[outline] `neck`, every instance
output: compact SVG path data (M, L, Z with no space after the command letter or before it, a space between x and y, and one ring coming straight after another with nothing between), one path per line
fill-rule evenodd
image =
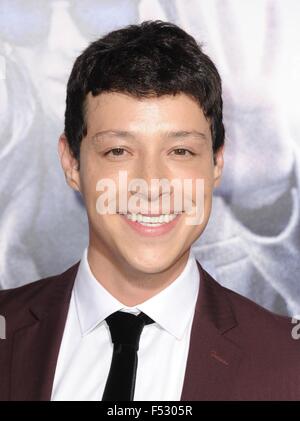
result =
M88 249L87 257L90 268L94 276L101 285L107 290L118 300L126 306L132 307L142 303L160 292L173 282L182 272L187 262L189 255L189 249L170 267L163 271L156 273L148 273L142 272L131 266L126 262L122 261L119 256L109 254L106 249L102 248L90 241Z

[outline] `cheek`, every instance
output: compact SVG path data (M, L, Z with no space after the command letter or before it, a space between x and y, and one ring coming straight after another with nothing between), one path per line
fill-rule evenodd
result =
M81 191L87 212L90 217L94 216L94 215L98 216L96 208L97 199L101 193L100 191L97 191L97 187L98 181L102 178L100 174L91 167L87 166L82 166L80 169L80 177Z
M214 174L214 169L213 158L211 153L202 153L204 154L193 160L185 162L173 162L173 167L170 169L175 178L177 177L183 179L193 179L193 180L198 178L205 179L209 180L213 178Z
M99 193L96 189L98 181L106 176L103 171L99 165L96 154L91 152L89 149L85 148L81 153L80 158L80 180L84 196L85 196L87 200L96 199L96 197Z
M213 191L214 183L213 168L207 166L207 168L200 168L195 171L185 171L181 178L178 172L177 177L181 179L181 181L183 186L188 186L188 187L192 186L192 197L195 199L197 195L203 194L201 195L209 199ZM189 191L187 191L188 196L190 197Z
M88 204L93 200L95 200L97 195L96 187L97 183L97 178L93 175L88 172L82 172L81 175L80 179L81 181L82 193L85 200L85 203Z

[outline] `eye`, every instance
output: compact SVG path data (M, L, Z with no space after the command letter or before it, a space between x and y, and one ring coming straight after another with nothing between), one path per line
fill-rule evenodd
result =
M174 154L178 156L190 156L194 155L194 153L187 149L183 148L178 148L174 150L173 149Z
M124 148L114 148L110 150L105 153L105 156L110 155L115 157L119 156L123 156L124 154L124 152L126 152Z

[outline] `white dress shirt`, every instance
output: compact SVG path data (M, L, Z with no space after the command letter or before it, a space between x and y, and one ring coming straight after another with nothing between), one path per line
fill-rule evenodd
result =
M76 277L72 294L65 328L57 362L51 400L96 401L101 401L109 371L112 358L113 350L109 328L105 320L109 315L119 310L131 312L137 314L142 311L156 322L145 326L140 338L134 400L166 401L179 401L181 397L189 348L191 329L199 287L200 276L194 254L191 249L186 266L182 272L168 287L149 299L134 307L126 307L107 291L92 273L87 258L87 249L85 249Z

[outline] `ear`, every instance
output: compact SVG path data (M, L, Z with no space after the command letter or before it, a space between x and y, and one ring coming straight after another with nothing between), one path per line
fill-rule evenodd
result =
M214 154L214 186L215 188L219 186L221 181L221 179L224 163L224 146L223 144Z
M78 166L78 161L74 156L71 150L67 139L64 133L59 137L58 146L58 151L62 168L64 172L67 184L73 189L77 191L81 191L80 184L80 180Z

